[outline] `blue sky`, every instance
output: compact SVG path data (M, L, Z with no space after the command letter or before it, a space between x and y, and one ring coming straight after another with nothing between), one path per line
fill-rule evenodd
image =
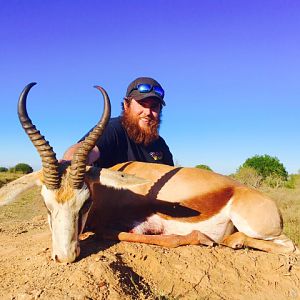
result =
M39 156L21 127L17 118L16 108L18 96L26 84L33 81L38 83L31 91L28 98L28 112L34 123L50 143L60 159L67 147L74 143L97 122L102 112L102 99L93 85L97 84L106 88L112 103L112 117L120 113L120 104L130 81L140 76L152 76L162 84L166 92L161 133L169 145L176 162L184 166L209 165L214 171L225 174L233 173L250 156L267 154L278 157L289 173L296 173L300 168L299 116L300 112L300 33L300 1L283 1L277 0L253 1L231 0L226 1L176 0L155 0L151 1L123 0L98 1L94 0L63 1L33 0L0 0L0 79L1 131L0 166L10 167L20 162L25 162L37 169L41 166Z

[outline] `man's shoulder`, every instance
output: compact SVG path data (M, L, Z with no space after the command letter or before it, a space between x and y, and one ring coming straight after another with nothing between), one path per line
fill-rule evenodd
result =
M110 119L107 126L118 127L122 127L121 121L121 117L112 117L114 118L110 118Z
M115 118L111 118L108 123L106 127L106 130L109 131L114 131L119 133L123 133L124 132L121 120L121 117L113 117Z
M164 137L163 139L160 135L159 137L155 142L158 144L163 145L167 145L164 139Z
M102 138L103 142L104 140L115 143L117 145L123 144L126 143L126 133L122 125L121 117L115 117L110 119L104 131L104 133Z

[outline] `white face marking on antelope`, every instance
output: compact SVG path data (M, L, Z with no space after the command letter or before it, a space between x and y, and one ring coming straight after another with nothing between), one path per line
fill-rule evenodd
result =
M65 202L56 200L57 190L49 190L44 184L41 193L48 211L48 218L49 224L52 234L52 257L55 261L62 262L72 262L80 255L80 250L78 237L84 227L91 204L90 194L88 189L85 184L80 190L74 190L73 196Z

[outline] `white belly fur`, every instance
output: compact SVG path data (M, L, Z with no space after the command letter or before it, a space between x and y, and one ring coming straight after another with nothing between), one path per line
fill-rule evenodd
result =
M140 234L163 234L168 235L173 234L182 235L186 235L190 233L194 230L197 230L206 235L216 242L220 242L228 231L228 226L230 226L231 222L230 218L228 217L228 213L230 206L231 201L229 201L227 205L217 214L213 216L207 220L194 223L183 222L178 220L167 220L155 214L147 218L147 220L141 223L136 223L134 228L132 232Z

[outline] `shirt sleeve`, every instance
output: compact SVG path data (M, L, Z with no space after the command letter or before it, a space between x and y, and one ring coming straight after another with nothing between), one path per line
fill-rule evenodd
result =
M109 124L108 124L105 129L101 137L97 140L96 145L98 148L100 152L100 156L98 160L94 162L95 167L96 166L103 167L109 167L115 164L114 160L116 159L117 155L117 151L120 141L118 130ZM89 132L94 129L92 128L85 136L81 138L79 142L83 140L89 133Z

